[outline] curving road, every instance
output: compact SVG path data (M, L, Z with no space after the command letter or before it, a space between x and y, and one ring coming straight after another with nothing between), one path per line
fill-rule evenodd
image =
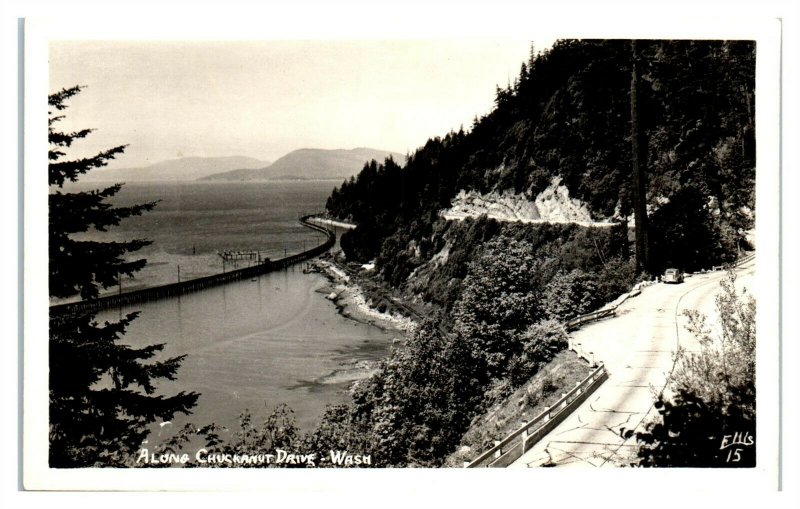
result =
M689 350L697 349L696 339L685 329L686 319L681 315L684 309L696 309L710 317L715 316L715 300L724 271L690 276L682 284L672 285L661 283L644 288L639 296L629 299L617 308L617 316L585 326L572 334L574 340L581 343L584 350L594 352L596 360L604 361L610 375L609 379L567 419L514 463L510 467L563 466L612 466L625 464L633 452L634 440L620 438L620 428L637 429L652 410L654 395L662 389L673 366L673 356L678 344ZM753 288L754 260L737 268L737 289Z

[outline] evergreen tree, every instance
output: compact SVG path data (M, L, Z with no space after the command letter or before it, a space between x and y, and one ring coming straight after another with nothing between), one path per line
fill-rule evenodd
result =
M433 138L409 155L404 165L389 172L366 170L361 177L343 184L327 205L331 215L343 218L366 216L381 226L362 236L352 234L343 247L349 258L364 261L375 259L403 270L381 272L392 285L426 261L424 256L412 264L406 259L408 250L385 240L392 237L422 245L441 209L447 208L460 190L524 193L530 197L542 192L557 176L573 197L585 202L594 218L622 218L635 216L638 269L657 273L659 260L692 248L689 244L670 243L671 252L659 252L655 222L680 223L685 216L668 217L661 209L689 186L698 190L711 210L712 221L706 224L722 242L698 261L704 267L720 264L735 256L738 244L747 249L746 233L754 224L755 154L755 44L751 41L638 40L632 53L633 40L560 40L549 50L531 56L511 88L497 87L494 110L476 119L468 132ZM680 228L693 228L694 222L678 224Z
M50 467L120 466L130 464L131 458L147 435L149 426L158 419L170 420L177 412L189 413L199 394L182 392L170 397L157 396L154 381L161 379L173 380L184 356L158 361L151 361L165 345L160 344L137 348L119 343L127 327L138 313L132 313L115 323L98 324L93 315L50 315ZM74 238L72 234L96 231L103 232L123 219L153 209L155 202L127 207L114 207L106 201L121 189L120 183L104 189L85 192L63 192L66 181L76 182L88 170L104 166L126 147L118 146L88 158L65 160L64 149L91 133L91 128L67 133L55 130L54 125L65 116L57 114L67 108L65 101L79 93L82 87L77 86L49 95L49 185L49 276L51 297L66 297L78 295L85 299L96 299L100 289L116 285L122 274L131 275L145 266L146 260L125 261L124 255L150 244L145 239L122 242L106 242Z
M636 247L635 251L637 271L650 272L648 222L646 200L647 193L646 174L646 157L641 157L639 120L638 105L638 93L639 81L637 67L637 61L639 57L637 51L636 40L631 40L631 81L630 90L631 160L632 164L634 213Z

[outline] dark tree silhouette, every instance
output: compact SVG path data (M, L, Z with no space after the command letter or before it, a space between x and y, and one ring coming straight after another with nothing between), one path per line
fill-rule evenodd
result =
M736 256L737 243L745 248L746 232L754 225L755 153L754 97L755 45L752 41L637 40L633 54L631 40L560 40L550 50L532 56L508 88L496 88L494 110L476 119L470 129L432 138L406 158L405 164L367 165L358 177L346 181L332 194L327 206L330 215L369 225L369 234L349 234L348 242L341 243L349 259L361 261L377 260L379 271L395 287L435 253L421 249L431 237L441 209L448 207L459 191L526 193L528 197L538 194L558 178L572 196L584 201L595 218L624 218L635 212L637 257L641 269L658 273L658 259L680 257L680 252L658 252L655 219L685 229L697 226L681 213L671 218L660 210L689 186L698 190L711 214L702 228L713 230L722 243L707 251L696 261L702 268L723 263Z
M650 272L649 251L648 223L646 198L647 194L646 185L646 157L642 157L642 152L640 146L640 140L638 94L639 82L637 66L638 54L636 40L631 40L631 70L630 103L631 130L630 134L631 142L631 157L633 182L632 187L633 191L635 234L635 255L637 271Z
M173 380L184 356L158 361L152 360L164 347L162 343L138 349L118 342L137 313L132 313L115 323L98 324L93 315L50 315L50 442L49 461L51 467L121 466L131 464L131 458L148 433L148 427L158 419L170 420L177 412L189 413L199 394L182 392L170 397L159 396L154 382L159 379ZM153 209L155 202L127 207L115 207L106 201L120 190L122 184L86 192L63 192L66 181L76 182L86 171L106 165L108 161L124 151L125 146L118 146L89 158L66 159L65 148L91 133L90 129L66 133L55 130L54 125L64 117L58 113L67 108L65 102L83 88L77 86L49 95L49 133L49 277L51 298L79 295L85 299L96 299L100 289L115 285L122 274L131 275L145 266L146 260L125 261L124 255L146 246L150 241L106 242L73 238L72 234L96 231L103 232L123 219Z

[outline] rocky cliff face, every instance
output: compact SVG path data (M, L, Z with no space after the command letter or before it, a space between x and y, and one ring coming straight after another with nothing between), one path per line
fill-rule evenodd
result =
M570 198L568 189L561 182L561 178L555 177L547 188L535 197L530 197L525 194L516 194L508 191L483 194L473 191L460 191L453 201L450 208L442 211L440 215L449 220L462 220L467 217L477 217L483 215L501 221L508 221L552 223L574 223L584 225L611 225L610 222L593 220L587 205L576 198Z

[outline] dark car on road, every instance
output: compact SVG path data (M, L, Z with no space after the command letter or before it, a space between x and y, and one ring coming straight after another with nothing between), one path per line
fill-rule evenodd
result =
M684 273L680 269L674 268L669 268L665 270L661 280L665 283L682 283L684 280Z

